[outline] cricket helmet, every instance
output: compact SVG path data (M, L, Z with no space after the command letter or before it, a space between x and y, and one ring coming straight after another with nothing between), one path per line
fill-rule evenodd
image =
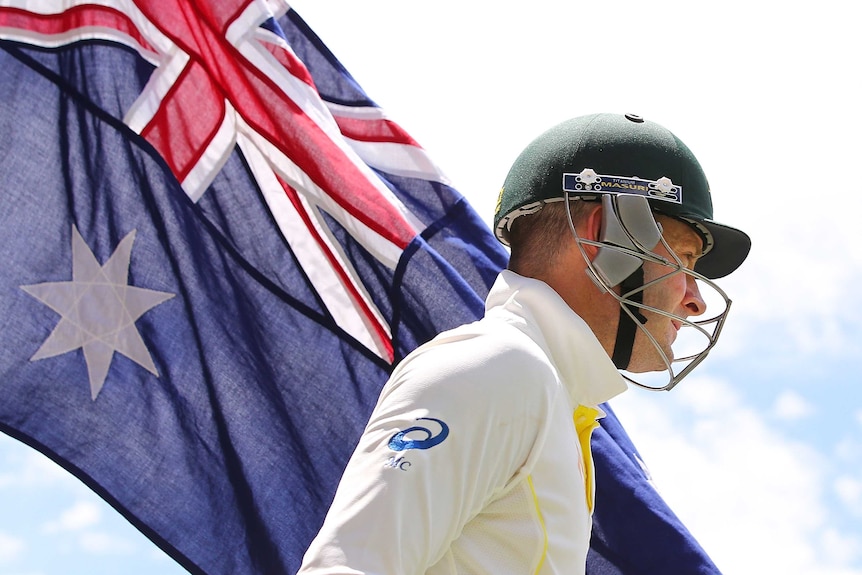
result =
M552 128L531 142L513 163L500 192L494 218L495 235L506 246L509 242L509 231L517 218L537 212L547 203L575 199L598 200L603 204L602 235L597 243L579 237L573 225L571 229L588 263L589 272L598 286L618 298L621 308L614 362L634 384L642 384L625 373L631 355L636 329L641 328L664 357L671 381L665 385L643 385L655 389L669 389L701 362L714 345L730 307L730 299L711 280L726 276L739 267L748 255L751 243L744 231L713 221L713 207L708 181L697 159L688 147L666 128L635 115L597 114L570 119ZM643 305L643 261L653 261L669 267L668 275L686 272L717 292L722 302L719 314L701 322L672 316L701 335L705 343L702 351L669 359L644 326L647 320L639 310L671 315ZM685 269L680 261L670 262L653 252L664 241L654 214L662 214L687 222L703 239L703 253L692 271ZM587 258L583 245L595 245L599 250L594 259ZM680 361L687 365L676 373L671 364Z
M694 270L711 279L724 277L740 266L750 250L750 239L744 232L713 220L713 208L708 181L696 157L681 140L664 127L631 114L597 114L570 119L552 128L534 140L520 155L512 166L501 190L494 218L495 236L508 246L508 232L516 217L534 212L545 202L563 199L568 194L577 196L614 195L639 195L647 198L651 210L687 221L701 233L705 242L703 255Z

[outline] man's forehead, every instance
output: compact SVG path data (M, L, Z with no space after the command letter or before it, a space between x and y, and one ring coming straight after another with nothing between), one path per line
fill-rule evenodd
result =
M662 230L662 235L667 243L676 251L685 249L697 254L703 253L704 244L702 236L698 233L693 226L676 218L660 214L656 214L656 220L661 224Z

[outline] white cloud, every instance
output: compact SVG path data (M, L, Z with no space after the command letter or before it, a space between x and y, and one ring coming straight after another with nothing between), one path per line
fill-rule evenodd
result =
M101 519L101 508L92 502L86 501L78 501L73 506L62 512L56 520L46 523L43 527L44 533L55 533L75 531L80 531L91 527L98 524Z
M862 554L862 547L858 538L851 535L844 534L832 527L825 529L822 535L822 547L824 554L823 558L826 562L830 562L837 565L849 565ZM843 573L854 573L858 575L859 569L848 570ZM833 571L829 573L840 573L843 571Z
M857 516L862 517L862 480L847 475L836 478L833 485L835 492L845 507Z
M135 542L125 536L97 529L103 522L103 509L98 502L79 500L60 514L58 518L43 525L43 533L59 536L58 541L65 553L75 553L75 547L78 551L95 555L127 555L135 553L137 549ZM129 530L129 526L123 522L118 524L124 533Z
M860 447L859 443L852 438L844 438L843 440L838 442L835 448L835 455L845 461L854 461L857 456L862 456L862 450Z
M22 554L26 547L26 543L23 539L9 535L4 533L0 533L0 563L9 562L16 559Z
M23 488L43 491L46 487L70 485L69 474L58 465L42 454L26 445L0 433L0 490L11 488Z
M722 569L738 575L769 573L788 575L838 575L852 572L851 567L858 566L862 533L859 529L841 534L829 530L832 513L825 500L829 486L824 457L805 444L788 439L766 423L754 408L745 405L727 384L719 380L690 376L683 386L669 394L651 394L637 390L625 394L612 404L641 452L661 493Z
M133 554L137 549L136 545L127 539L104 532L88 531L80 535L78 541L82 549L87 552L100 555L126 555Z
M772 413L780 420L791 421L799 420L810 416L814 410L810 402L796 392L791 390L785 390L778 396L772 409Z

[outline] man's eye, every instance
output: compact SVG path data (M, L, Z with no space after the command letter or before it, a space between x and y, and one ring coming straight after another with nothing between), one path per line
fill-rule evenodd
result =
M697 259L697 255L690 253L683 253L681 254L677 254L684 267L688 269L692 269Z

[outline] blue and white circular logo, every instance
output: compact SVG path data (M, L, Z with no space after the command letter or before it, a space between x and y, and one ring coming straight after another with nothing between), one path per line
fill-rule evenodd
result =
M394 451L402 451L414 449L418 449L422 450L431 448L443 442L448 436L449 432L449 428L443 421L433 418L418 418L417 421L423 420L436 422L440 427L440 431L435 435L430 429L420 426L414 426L400 431L393 435L388 444L389 448ZM407 435L415 432L424 434L424 437L418 438L408 438Z

